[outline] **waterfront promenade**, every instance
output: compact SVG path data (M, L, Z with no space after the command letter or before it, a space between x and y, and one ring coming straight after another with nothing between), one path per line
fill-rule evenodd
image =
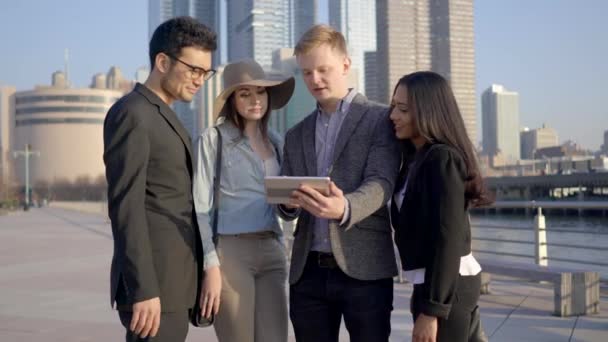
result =
M0 341L5 342L42 340L52 342L119 341L124 340L117 316L110 308L108 285L112 243L109 225L102 215L48 207L0 216ZM561 318L552 316L553 294L551 286L504 278L494 277L491 295L482 296L481 305L482 321L491 341L591 341L608 342L608 294L602 289L601 315ZM411 317L407 309L411 286L407 284L396 284L391 341L410 341ZM216 341L212 328L201 329L190 327L188 342ZM348 341L347 334L343 331L341 341ZM295 340L290 332L290 342Z

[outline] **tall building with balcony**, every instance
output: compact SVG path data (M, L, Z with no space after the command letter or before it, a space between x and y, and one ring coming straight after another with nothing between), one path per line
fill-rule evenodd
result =
M360 0L333 0L328 2L328 8L329 24L341 32L345 37L348 47L349 53L353 67L358 70L358 78L357 82L360 92L366 92L366 75L365 52L376 51L376 16L374 15L376 11L376 1Z
M475 72L473 0L377 0L376 6L377 57L378 75L378 97L383 102L389 102L395 84L403 75L422 70L432 70L442 75L450 82L456 98L471 141L475 144L477 140L476 113Z
M227 19L228 61L232 62L244 59L255 59L263 68L270 68L272 64L272 55L275 50L290 46L292 36L291 27L291 3L287 0L251 0L247 1L233 0L226 0L227 10Z
M38 151L39 155L30 158L30 181L32 185L39 181L46 181L51 183L57 180L73 181L80 177L96 178L104 175L105 170L103 162L103 123L107 112L113 103L123 95L122 91L110 89L77 88L68 88L61 81L62 73L54 73L54 81L52 86L41 86L32 90L15 92L14 122L15 128L13 144L14 149L23 149L26 144L30 145L32 150ZM24 162L18 159L15 164L17 178L20 184L24 184Z
M490 157L501 156L506 164L511 164L520 159L520 154L521 150L520 145L519 108L519 97L517 92L509 91L501 85L494 84L482 93L482 117L483 139L483 152Z
M520 132L521 148L521 159L533 159L536 150L543 148L557 146L559 145L558 136L556 130L543 124L542 127L531 130L527 128Z

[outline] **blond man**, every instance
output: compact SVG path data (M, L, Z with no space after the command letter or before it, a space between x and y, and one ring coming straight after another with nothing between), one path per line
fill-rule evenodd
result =
M388 214L385 204L391 196L399 165L398 149L386 107L369 101L354 89L348 87L347 79L351 64L343 35L326 25L316 25L302 36L294 51L308 90L317 101L317 105L310 114L286 134L282 174L289 176L328 176L332 180L329 193L323 194L307 186L302 186L292 194L290 204L278 207L285 219L298 218L290 269L290 315L297 341L338 341L341 322L343 318L352 341L388 341L393 297L392 277L397 273Z

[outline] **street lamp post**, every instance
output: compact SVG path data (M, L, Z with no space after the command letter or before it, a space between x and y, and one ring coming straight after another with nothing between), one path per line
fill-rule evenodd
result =
M24 151L14 151L13 153L15 159L19 156L24 156L25 162L25 209L29 208L30 199L29 170L29 158L33 155L40 156L40 151L32 151L30 144L26 144Z

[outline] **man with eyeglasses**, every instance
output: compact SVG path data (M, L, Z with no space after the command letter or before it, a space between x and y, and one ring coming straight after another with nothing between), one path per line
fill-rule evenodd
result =
M151 72L145 83L136 85L133 91L123 97L109 111L104 122L104 158L108 188L108 207L114 242L114 252L111 268L111 302L118 309L120 321L126 329L126 341L185 341L188 329L188 312L195 304L197 291L201 284L203 256L192 196L192 167L191 138L170 106L176 100L189 102L207 79L215 73L211 66L211 56L216 47L216 34L206 26L190 17L178 17L165 22L158 27L151 38L149 49ZM205 269L205 281L215 281L217 287L221 286L219 268Z

